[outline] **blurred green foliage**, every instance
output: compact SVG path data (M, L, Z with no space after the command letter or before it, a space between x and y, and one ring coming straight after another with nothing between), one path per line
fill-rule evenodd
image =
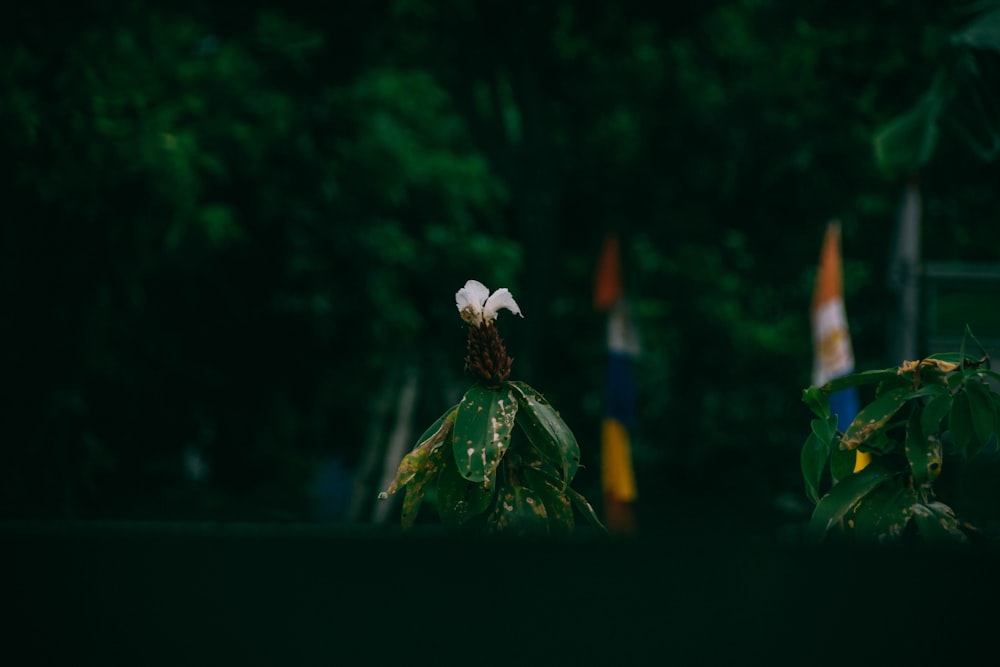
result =
M875 156L878 164L887 173L905 176L925 166L933 158L942 126L946 125L975 154L989 162L1000 153L1000 126L991 92L995 82L990 76L984 77L982 69L983 56L995 59L1000 50L1000 4L988 2L971 6L969 20L946 37L938 40L936 58L939 62L929 88L912 107L891 120L878 130L874 139Z
M6 395L0 516L76 516L300 518L311 516L308 484L318 460L333 454L357 466L384 397L404 368L420 369L416 423L428 423L462 395L463 331L452 302L455 286L470 278L513 290L527 318L506 334L518 377L543 388L581 442L583 494L598 497L597 443L603 382L604 321L590 306L594 262L605 230L622 234L626 285L643 337L635 452L641 500L648 508L691 492L799 489L797 450L806 416L798 399L811 365L808 303L823 226L834 215L844 221L846 299L859 368L885 366L885 263L900 184L879 170L871 148L875 131L914 105L940 65L941 43L968 21L969 13L928 2L717 2L661 5L392 0L312 6L133 2L49 7L43 2L11 11L0 41L0 141L6 157L0 266L8 312L4 320ZM928 256L956 260L998 260L996 162L985 162L945 127L922 173ZM997 53L976 53L986 118L996 121ZM211 469L206 479L186 472L200 456Z

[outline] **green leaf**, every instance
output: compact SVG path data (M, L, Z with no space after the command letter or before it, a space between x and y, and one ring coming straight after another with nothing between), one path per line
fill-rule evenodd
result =
M424 461L406 488L401 510L401 524L404 529L410 529L414 524L425 495L427 484L439 473L445 461L451 457L445 455L447 448L438 447L430 450Z
M876 487L897 475L901 472L900 464L886 457L880 457L872 460L870 464L860 471L849 475L838 481L820 501L815 508L809 524L809 535L817 541L821 541L832 528L838 524L855 505Z
M946 99L930 90L924 97L910 109L894 118L876 132L873 140L876 163L886 174L910 173L925 165L933 154L936 147L938 135L938 119Z
M806 488L806 495L814 504L819 502L819 491L822 474L826 467L830 453L832 441L836 434L837 415L831 415L824 419L814 419L811 423L811 433L804 444L800 456L801 469Z
M418 447L422 444L434 438L432 446L437 447L444 443L448 436L451 426L453 426L458 405L456 404L446 410L432 425L428 427L418 439L414 449ZM441 430L446 421L449 422L448 428Z
M960 522L950 507L943 503L935 501L925 504L919 503L914 505L912 509L912 515L917 527L917 531L924 540L934 543L968 543L968 537L960 527Z
M961 347L964 352L965 340L964 342L965 337L969 337L977 346L984 362L989 356L987 351L985 348L972 331L970 326L966 324ZM1000 17L1000 11L995 15ZM1000 41L998 41L998 46L1000 46Z
M854 449L865 441L875 432L883 427L902 406L912 393L907 387L898 387L888 391L862 409L847 428L841 442L841 446L850 449Z
M848 476L853 473L856 462L856 450L849 450L837 448L831 448L830 457L830 472L834 483Z
M965 391L968 395L969 403L970 417L975 437L973 448L969 453L973 457L980 449L988 443L995 430L997 418L993 400L990 395L990 391L987 385L978 381L966 382Z
M562 535L571 533L575 523L572 504L566 491L566 487L557 468L532 446L515 446L511 453L513 462L517 467L517 471L524 483L538 493L542 498L549 516L549 530L551 535Z
M571 487L567 486L565 492L577 509L591 524L600 529L606 531L606 527L602 524L593 508L584 496Z
M488 482L474 483L467 480L460 474L453 456L445 456L438 479L437 492L437 506L439 517L445 526L452 529L463 529L475 518L480 516L489 508L494 496L495 478L491 478Z
M962 390L955 394L952 403L952 408L949 414L949 428L952 441L959 452L967 452L974 442L975 436L969 397L966 391Z
M872 454L883 455L891 452L895 450L897 446L897 442L894 438L890 438L886 431L893 429L898 425L904 427L905 421L900 420L889 425L884 430L875 432L864 444L854 451L865 451Z
M946 392L945 394L933 398L922 408L921 429L924 434L932 435L938 433L942 419L952 408L952 398L951 394Z
M991 378L995 381L1000 382L1000 372L995 371L990 369L980 369L980 373L985 376Z
M575 436L556 411L541 394L523 382L515 381L509 383L517 395L519 406L516 417L517 422L529 440L541 453L561 470L564 484L568 485L574 478L579 466L580 458L580 450Z
M955 365L959 367L962 367L965 357L963 353L949 352L942 352L929 355L924 359L929 360L933 360L945 362L947 364Z
M500 533L527 536L547 535L549 528L549 517L541 494L531 487L526 485L517 467L508 463L505 468L504 481L498 489L497 502L491 520L492 528Z
M903 484L900 478L893 478L877 486L858 503L854 510L847 518L848 528L856 540L871 541L881 544L897 543L902 540L906 526L912 514L912 507L919 499L916 490Z
M829 416L829 405L828 394L822 391L819 387L811 386L803 391L802 399L816 417L825 418Z
M942 451L941 442L936 434L925 434L922 427L924 408L918 408L911 414L907 427L905 445L906 456L912 470L915 484L918 488L928 485L934 482L940 473L942 461Z
M898 374L890 378L882 381L877 384L875 390L875 397L879 398L892 390L903 388L912 390L913 384L913 379L906 374L902 375Z
M457 406L450 409L437 420L422 435L414 449L403 458L398 466L396 476L390 484L389 488L379 494L379 499L384 499L393 494L400 488L411 483L418 474L430 463L429 459L431 452L446 443L450 437L455 421Z
M455 420L453 442L453 450L459 473L466 479L473 482L483 482L492 478L508 447L518 407L514 392L505 386L495 389L476 384L468 390L459 405Z
M907 397L907 401L914 398L929 397L933 398L946 397L950 397L950 392L945 384L923 384L920 388L912 392Z
M803 445L800 456L800 464L807 498L814 504L818 503L820 484L829 454L828 448L824 448L821 442L812 432Z
M965 377L963 373L953 372L947 376L946 381L949 390L954 396L954 392L958 391L965 382Z
M995 9L985 11L961 30L954 32L951 36L951 42L961 44L974 48L989 49L1000 52L1000 9Z
M810 426L811 430L821 442L829 446L837 432L838 415L830 415L824 419L815 419L811 421Z
M898 377L897 369L884 369L880 370L871 370L839 377L827 383L821 387L822 391L828 396L841 390L846 388L879 383L879 382L890 381Z
M557 536L571 536L575 523L572 504L568 496L563 489L561 480L552 477L538 468L529 466L522 469L524 483L536 492L545 506L548 517L548 530L550 535Z

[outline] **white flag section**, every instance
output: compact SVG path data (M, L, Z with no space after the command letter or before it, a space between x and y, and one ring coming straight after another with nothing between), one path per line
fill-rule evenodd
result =
M835 378L851 373L854 368L854 359L843 299L838 296L816 305L812 313L812 324L814 351L813 384L819 386Z

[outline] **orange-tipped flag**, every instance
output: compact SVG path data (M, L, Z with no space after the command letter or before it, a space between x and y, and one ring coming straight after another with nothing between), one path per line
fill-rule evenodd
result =
M594 307L600 311L606 311L622 298L623 292L620 263L619 243L617 234L609 233L604 240L595 275Z
M854 358L843 295L842 261L841 256L841 230L839 221L830 221L827 226L821 250L818 270L812 300L811 321L814 351L812 383L816 386L820 386L834 379L851 373L854 369ZM838 429L844 432L859 410L857 389L852 387L830 395L830 413L838 415ZM871 461L868 453L856 450L855 471L861 470Z
M620 266L618 236L611 232L604 241L595 276L594 304L596 309L608 312L607 338L608 360L605 400L605 412L601 434L601 472L606 524L610 531L617 534L633 534L636 529L633 504L638 495L633 464L629 430L634 423L635 395L632 362L639 352L638 339L624 295Z

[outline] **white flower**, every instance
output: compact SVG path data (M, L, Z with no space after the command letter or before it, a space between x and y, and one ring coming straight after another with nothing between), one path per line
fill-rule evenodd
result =
M499 288L491 296L488 287L475 280L469 280L456 294L456 305L464 321L472 325L478 325L484 322L491 322L495 320L500 309L506 309L519 316L523 316L518 305L507 288Z

